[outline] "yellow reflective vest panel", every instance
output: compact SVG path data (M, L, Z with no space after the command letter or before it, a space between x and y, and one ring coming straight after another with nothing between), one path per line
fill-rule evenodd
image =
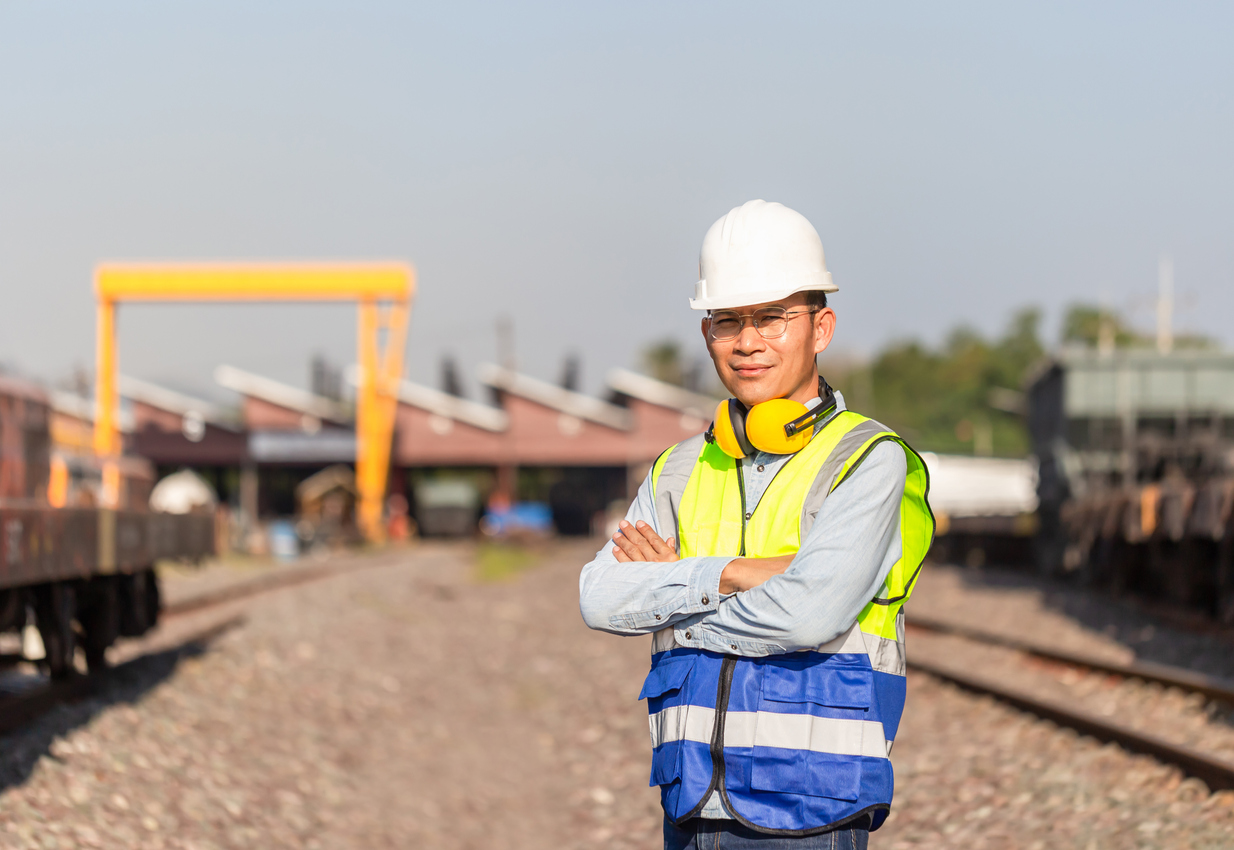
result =
M796 552L822 506L878 443L893 441L903 448L908 464L900 510L901 557L892 567L880 591L843 635L813 650L751 659L678 645L671 627L654 635L651 668L640 697L648 700L653 751L651 784L659 785L667 817L679 823L697 814L713 791L720 791L727 810L746 826L769 832L809 835L869 814L875 829L884 821L892 799L893 777L889 755L906 698L903 611L935 532L927 500L928 474L923 460L892 431L868 418L844 410L829 421L802 450L787 461L747 519L740 464L700 436L672 447L658 459L652 470L652 487L660 529L675 529L681 557L716 555L772 557Z

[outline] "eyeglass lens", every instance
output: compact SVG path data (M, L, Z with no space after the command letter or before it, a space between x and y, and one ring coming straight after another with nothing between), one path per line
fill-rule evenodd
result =
M764 308L752 314L741 314L731 311L721 311L711 314L711 335L718 340L735 339L741 332L746 318L751 318L758 333L764 338L770 339L780 337L787 331L788 312L781 308Z

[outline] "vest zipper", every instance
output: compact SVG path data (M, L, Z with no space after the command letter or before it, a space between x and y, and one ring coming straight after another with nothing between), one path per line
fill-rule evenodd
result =
M745 490L741 459L735 459L736 468L741 502L741 537L740 542L739 557L745 557L746 553L746 539L747 511Z
M728 706L730 699L732 681L737 660L736 656L725 656L722 662L717 693L716 716L710 750L713 763L713 773L711 787L704 797L703 804L714 793L718 791L725 806L729 807L725 784L724 741ZM741 504L741 538L739 556L744 557L746 553L746 497L741 460L736 459L736 466Z
M724 740L728 705L730 698L732 681L737 658L732 656L727 656L722 660L717 698L716 719L711 746L711 752L713 763L713 790L718 790L723 801L728 802L725 786Z

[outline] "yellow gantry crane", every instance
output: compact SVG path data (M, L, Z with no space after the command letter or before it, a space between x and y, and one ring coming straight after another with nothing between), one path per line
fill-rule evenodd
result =
M95 452L104 460L103 507L113 507L118 503L120 483L117 459L121 449L118 419L116 308L120 302L293 301L358 301L358 350L359 378L356 405L356 476L361 530L370 542L384 539L382 515L407 327L415 285L415 271L406 263L325 263L321 264L102 264L96 270L97 326Z

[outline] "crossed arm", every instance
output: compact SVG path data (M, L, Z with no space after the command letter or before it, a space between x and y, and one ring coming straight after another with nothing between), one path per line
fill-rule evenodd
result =
M673 562L679 560L676 550L675 539L671 537L666 541L645 521L640 520L633 523L623 520L613 538L615 545L611 552L619 563L644 562ZM722 570L719 583L720 595L729 595L756 587L776 575L782 574L792 562L794 556L786 555L772 558L737 558L730 561Z
M890 441L874 448L859 468L827 499L795 556L763 559L722 556L678 557L676 542L657 527L650 485L646 480L611 546L606 544L580 574L580 608L585 622L592 628L623 635L647 634L671 626L678 644L747 656L761 656L817 647L848 630L866 604L877 595L891 567L900 558L899 509L907 468L902 448Z

